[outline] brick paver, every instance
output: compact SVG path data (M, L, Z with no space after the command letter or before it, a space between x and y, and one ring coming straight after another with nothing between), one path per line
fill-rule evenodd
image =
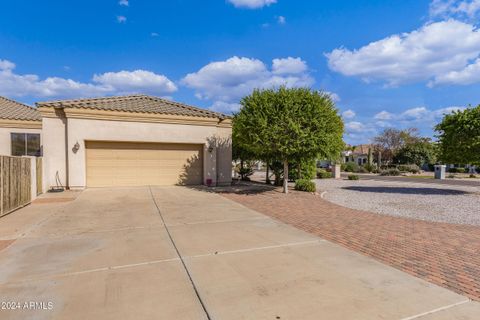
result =
M322 199L319 195L292 191L287 197L276 190L261 192L244 192L238 189L234 192L224 191L222 195L255 210L306 231L376 259L403 271L471 298L480 301L480 227L431 222L383 215L341 207Z

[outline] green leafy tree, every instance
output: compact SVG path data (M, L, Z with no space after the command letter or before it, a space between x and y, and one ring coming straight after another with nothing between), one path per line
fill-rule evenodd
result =
M431 142L431 140L427 138L420 138L416 141L405 145L398 150L394 157L394 162L401 164L415 164L420 167L425 164L432 164L436 163L437 159L437 152L435 144Z
M277 159L282 161L284 168L283 172L284 180L283 184L284 192L288 193L288 166L290 162L299 162L303 160L321 157L335 158L339 155L344 146L342 138L344 126L341 118L330 96L325 93L304 88L297 88L291 89L282 87L279 89L255 90L252 94L242 99L241 103L242 107L239 113L235 115L233 125L236 133L234 137L239 145L264 159Z
M445 115L441 123L438 124L435 129L438 133L440 159L445 163L469 164L480 165L480 105L474 108L468 108L462 111L456 111L450 114Z

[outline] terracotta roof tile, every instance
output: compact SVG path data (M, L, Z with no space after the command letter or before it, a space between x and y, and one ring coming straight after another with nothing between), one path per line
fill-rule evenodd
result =
M21 103L0 96L0 119L16 120L37 121L41 121L41 115L36 109Z
M218 118L222 119L229 118L227 115L195 107L172 101L155 97L144 95L130 95L126 96L117 96L86 99L64 100L35 103L39 107L72 108L78 108L104 110L129 112L148 113L190 116L214 118Z

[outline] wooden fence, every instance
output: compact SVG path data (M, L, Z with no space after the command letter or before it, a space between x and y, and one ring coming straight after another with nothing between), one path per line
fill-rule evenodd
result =
M42 188L43 183L42 166L43 161L41 157L37 157L36 160L36 180L37 196L43 193L43 186Z
M31 202L31 159L29 158L4 156L0 156L0 217L9 213L18 208L26 205Z

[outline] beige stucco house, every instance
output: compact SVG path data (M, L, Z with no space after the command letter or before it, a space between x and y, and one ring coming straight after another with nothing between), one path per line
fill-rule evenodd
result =
M129 186L191 184L222 185L231 183L232 156L231 151L231 119L226 115L146 95L132 95L128 96L45 102L37 103L38 110L42 116L42 125L44 165L44 189L59 185L72 188Z
M41 155L41 138L42 122L40 113L34 108L0 96L0 155L15 156L26 156L24 155L36 156Z

